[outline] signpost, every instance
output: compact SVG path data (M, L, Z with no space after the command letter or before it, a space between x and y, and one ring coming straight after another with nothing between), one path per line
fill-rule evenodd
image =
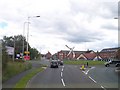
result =
M26 56L28 55L24 56L24 60L30 60L30 56Z
M23 52L26 54L30 54L30 52L28 51Z
M28 51L23 52L27 55L24 56L24 60L30 60L30 55L29 57L30 52Z

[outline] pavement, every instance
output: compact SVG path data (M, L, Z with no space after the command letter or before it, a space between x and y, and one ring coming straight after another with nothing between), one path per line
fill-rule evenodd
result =
M26 75L35 69L39 67L40 67L40 63L39 62L41 61L30 61L32 64L32 69L24 71L14 76L2 84L2 88L14 88L14 87L19 80Z

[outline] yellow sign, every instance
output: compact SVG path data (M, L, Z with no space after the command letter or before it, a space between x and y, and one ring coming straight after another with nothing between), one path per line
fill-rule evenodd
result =
M31 53L28 51L23 52L26 54L27 54Z

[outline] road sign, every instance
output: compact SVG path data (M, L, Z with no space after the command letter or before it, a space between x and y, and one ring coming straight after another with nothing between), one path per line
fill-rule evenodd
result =
M30 56L26 56L28 55L24 56L24 60L30 60Z
M28 51L23 52L26 54L30 54L30 52Z

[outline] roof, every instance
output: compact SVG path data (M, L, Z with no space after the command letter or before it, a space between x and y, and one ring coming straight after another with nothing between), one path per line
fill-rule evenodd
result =
M115 47L117 48L110 48L102 49L101 52L116 52L119 48L120 50L120 47Z
M48 51L49 52L45 55L49 55L47 54L52 55L49 51Z
M96 53L83 53L84 56L88 59L94 59L96 57Z
M80 53L85 53L87 51L76 51L73 50L73 52L78 53L82 54ZM62 50L59 52L69 53L71 51L69 50Z

